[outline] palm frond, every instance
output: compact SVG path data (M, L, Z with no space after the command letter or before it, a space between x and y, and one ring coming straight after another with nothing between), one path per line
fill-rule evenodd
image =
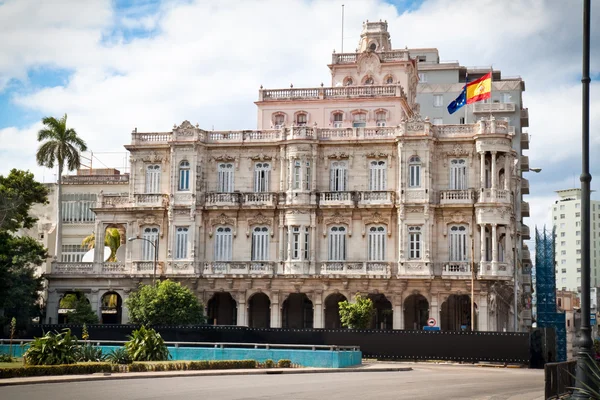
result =
M80 154L76 148L72 144L67 142L65 145L65 152L67 164L67 167L69 171L75 170L79 168L81 164L80 161Z
M56 161L56 148L58 144L56 141L47 141L40 146L36 154L36 158L38 165L43 166L50 168L53 168Z
M95 234L93 233L91 234L85 238L83 240L81 244L82 247L87 247L89 251L95 247Z

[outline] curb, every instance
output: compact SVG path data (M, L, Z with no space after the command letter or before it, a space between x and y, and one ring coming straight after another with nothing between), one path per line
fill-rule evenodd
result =
M172 371L150 372L140 372L120 373L114 374L108 373L104 374L78 375L73 376L63 375L36 377L10 378L11 379L0 380L0 387L38 384L57 383L66 383L91 381L142 379L168 378L183 377L214 376L223 376L230 375L234 376L245 375L268 375L326 373L376 372L396 372L413 371L411 367L386 367L382 368L364 368L316 369L302 368L280 369L236 370L206 371L193 371L177 372Z

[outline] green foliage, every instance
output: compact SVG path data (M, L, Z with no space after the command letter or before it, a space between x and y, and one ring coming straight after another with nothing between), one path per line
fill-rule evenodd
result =
M290 368L292 364L290 359L282 359L278 361L277 366L279 368Z
M42 376L59 375L72 375L87 374L107 372L118 372L118 370L113 370L114 366L108 363L87 363L83 364L55 365L26 366L25 368L0 368L0 379L3 379L19 377Z
M113 364L131 364L132 360L128 352L125 348L118 348L113 350L106 356L106 360Z
M355 303L350 303L346 300L339 302L339 310L341 325L354 329L364 329L368 327L371 321L374 311L374 307L371 299L364 297L357 293L355 297Z
M121 244L121 236L117 228L107 228L105 234L104 245L110 248L111 252L110 256L107 261L110 262L114 262L118 261L116 255L117 251ZM84 238L81 244L82 247L86 247L90 250L95 247L95 233L93 233L88 236Z
M47 365L72 364L77 361L79 348L76 337L71 333L70 329L65 329L60 333L47 332L42 338L34 338L24 356L25 363L28 365Z
M179 283L170 280L166 280L152 285L140 285L137 291L131 293L126 302L129 311L130 321L135 324L148 325L181 325L200 324L205 322L205 318L203 312L204 307L190 289L183 286Z
M266 359L264 363L264 368L274 368L275 366L275 364L273 360L271 359Z
M161 361L168 360L170 357L166 344L160 334L153 329L142 326L137 330L134 330L130 336L129 334L129 341L125 343L125 348L133 361Z
M77 134L75 130L71 128L67 128L67 115L65 114L62 118L46 117L41 120L45 127L38 132L38 142L46 141L38 148L36 155L36 159L39 165L53 169L56 164L59 168L61 174L65 166L70 171L80 168L80 152L87 151L87 145Z
M589 376L591 387L583 383L584 388L570 388L577 392L587 396L591 399L600 399L600 364L595 359L588 355L587 354L588 359L584 361L587 368L590 373ZM594 350L596 347L596 339L594 345ZM571 375L571 376L577 380L576 376Z
M12 169L6 177L0 175L0 230L5 230L11 232L15 232L22 228L32 228L37 219L30 214L31 207L35 204L47 204L48 189L41 183L35 181L33 173L27 171Z
M98 362L105 361L107 356L103 354L102 349L98 347L88 344L79 346L77 356L77 362Z
M66 294L60 301L59 306L62 309L68 309L73 311L67 311L67 322L74 324L95 324L99 322L98 316L92 309L90 304L83 293L79 292ZM87 325L86 330L87 332Z
M0 354L0 362L6 363L15 361L14 360L12 356L11 355L11 354Z
M87 325L86 323L83 323L82 330L82 340L86 341L89 340L89 334L88 330Z

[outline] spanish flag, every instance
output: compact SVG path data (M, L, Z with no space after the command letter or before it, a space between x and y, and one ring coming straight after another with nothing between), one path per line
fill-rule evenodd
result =
M467 94L466 92L467 104L474 103L483 100L491 98L491 91L492 73L490 72L478 79L467 84Z

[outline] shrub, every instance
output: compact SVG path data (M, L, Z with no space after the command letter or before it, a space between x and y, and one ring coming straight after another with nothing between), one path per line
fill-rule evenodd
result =
M105 363L90 363L86 364L54 365L47 365L29 366L22 368L4 368L0 369L0 379L35 376L61 375L78 374L88 374L105 372L117 372L111 364Z
M364 329L368 327L371 321L374 309L371 299L362 297L358 292L355 297L355 303L350 303L346 300L339 303L339 312L341 324L352 329Z
M29 365L47 365L72 364L77 361L78 353L78 349L77 338L71 333L70 329L64 329L62 333L47 332L42 338L34 338L24 356L25 363Z
M13 356L12 358L10 354L0 354L0 362L12 362L14 361Z
M128 352L125 348L117 348L112 351L106 356L106 360L113 364L131 364L132 360Z
M106 357L102 352L101 348L88 344L79 347L77 361L80 362L98 362L105 361Z
M292 363L291 364L291 360L287 359L280 359L277 364L278 368L290 368Z
M274 368L275 366L275 364L273 360L271 359L267 359L266 361L265 359L264 366L266 368Z
M133 361L162 361L170 359L170 355L162 337L154 329L141 326L138 330L134 330L130 336L129 334L129 341L125 343L125 348Z

